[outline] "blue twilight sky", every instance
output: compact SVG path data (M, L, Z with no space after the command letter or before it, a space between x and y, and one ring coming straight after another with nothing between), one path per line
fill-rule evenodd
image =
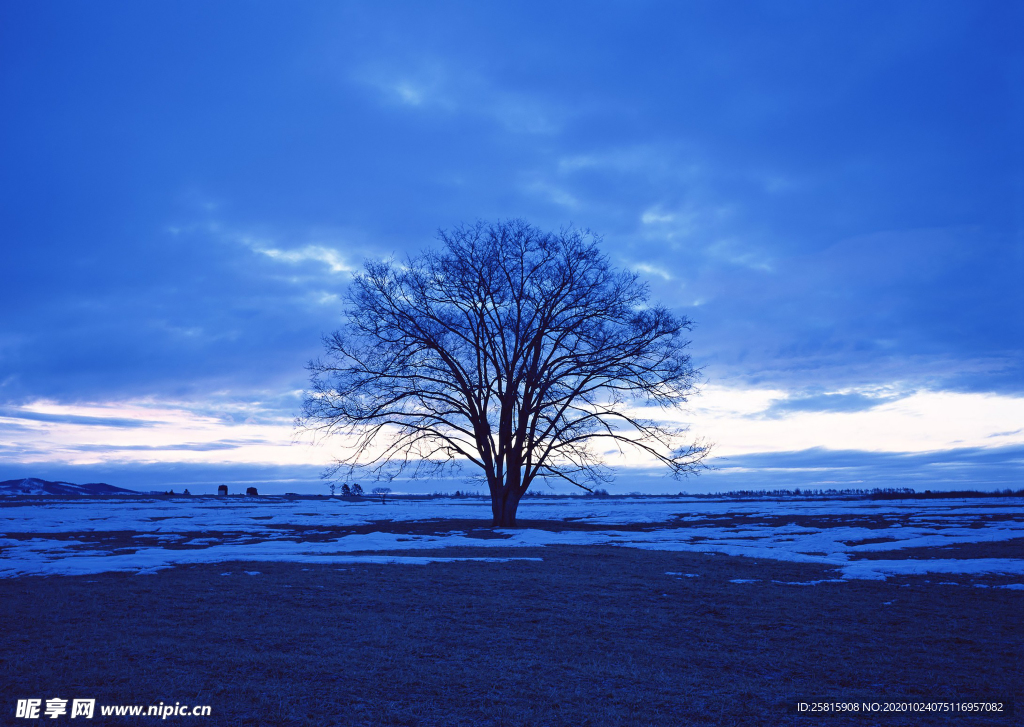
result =
M999 2L610 2L604 3L34 2L0 1L0 479L26 476L107 481L121 486L256 481L311 484L331 449L295 440L291 425L306 378L303 366L340 319L340 293L365 258L422 250L441 226L519 216L549 230L570 223L599 232L614 263L643 273L656 299L697 320L692 351L708 382L684 420L717 443L721 470L669 490L850 483L854 486L1009 486L1024 479L1024 103L1024 4ZM634 489L637 469L617 489Z

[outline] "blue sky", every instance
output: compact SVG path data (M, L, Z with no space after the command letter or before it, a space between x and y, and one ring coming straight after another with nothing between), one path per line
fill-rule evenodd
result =
M704 394L682 418L717 442L724 469L669 490L756 486L782 472L790 483L857 482L862 486L948 479L993 487L1024 478L1024 55L1024 7L1016 3L443 3L7 3L0 4L0 264L4 280L0 338L0 479L37 476L119 484L274 480L311 482L331 451L292 440L306 361L319 352L319 336L338 326L345 283L365 258L422 250L441 226L519 216L550 230L571 222L599 233L613 262L644 274L655 298L697 321L692 352L708 378Z

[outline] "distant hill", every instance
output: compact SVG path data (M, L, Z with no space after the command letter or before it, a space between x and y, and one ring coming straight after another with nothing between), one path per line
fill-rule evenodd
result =
M13 496L17 495L38 496L55 496L129 495L142 494L135 491L117 487L103 483L73 484L75 483L47 481L35 478L28 478L20 480L11 480L0 482L0 496Z

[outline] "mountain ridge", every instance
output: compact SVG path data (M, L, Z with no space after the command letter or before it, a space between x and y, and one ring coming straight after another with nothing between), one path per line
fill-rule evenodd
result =
M0 482L0 496L54 496L109 495L128 494L132 495L143 494L136 491L118 487L103 483L94 483L78 484L60 481L49 481L36 478L25 478Z

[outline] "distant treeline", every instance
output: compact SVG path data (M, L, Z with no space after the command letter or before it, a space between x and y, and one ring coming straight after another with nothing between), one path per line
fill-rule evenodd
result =
M912 498L919 499L1024 496L1024 489L1014 490L1009 489L989 491L967 490L935 491L927 490L920 492L908 487L900 488L884 488L808 489L796 488L792 490L743 490L712 494L689 494L681 491L678 496L703 497L764 498L769 497L860 497L874 499L895 499Z
M880 499L933 499L1024 496L1024 489L1013 490L1007 489L990 491L968 490L938 491L927 490L919 492L909 487L895 488L837 488L820 489L812 488L741 490L711 493L691 493L683 491L675 494L649 494L636 491L614 495L603 489L596 489L591 492L557 493L541 491L528 491L523 498L597 497L602 498L667 498L682 497L705 498L755 498L759 499L774 498L834 498L838 497ZM436 491L429 495L407 494L391 495L402 499L458 498L462 497L477 498L486 496L478 490L458 490L453 493Z
M649 495L639 492L617 495L613 495L603 489L597 489L592 492L582 494L586 497L664 497L727 498L778 498L782 497L825 498L845 497L879 499L894 499L913 498L918 499L941 498L964 498L1024 496L1024 489L1013 490L1007 489L990 491L968 490L936 491L927 490L920 492L908 486L898 488L846 488L842 489L830 488L825 489L811 488L744 490L710 493L696 493L680 492L675 495ZM534 493L528 492L525 496L544 497L546 493L540 492Z

